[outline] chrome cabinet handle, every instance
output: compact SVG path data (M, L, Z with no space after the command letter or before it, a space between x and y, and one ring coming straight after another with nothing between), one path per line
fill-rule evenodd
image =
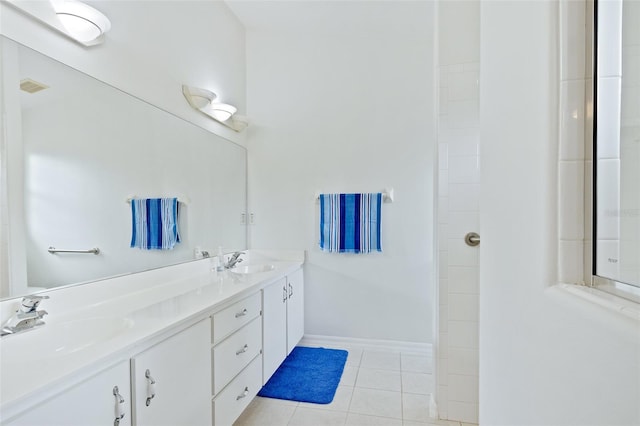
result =
M247 387L246 386L242 394L237 396L236 400L239 400L248 396L249 392L249 388Z
M474 247L479 245L480 243L480 235L474 232L470 232L465 235L465 243L469 246Z
M286 303L288 296L287 297L287 292L286 283L284 287L283 285L283 303Z
M289 297L290 299L293 295L293 288L291 284L291 283L288 284L289 288Z
M236 350L236 355L239 355L246 352L248 349L248 344L245 344L242 349L241 349L237 351Z
M156 382L151 375L149 370L148 368L145 372L145 377L148 379L147 390L146 406L150 405L151 401L155 396L156 395L155 386Z
M124 408L125 399L119 394L119 390L118 386L114 386L113 390L113 394L115 398L115 413L114 426L119 426L120 420L124 418L125 415Z
M246 308L244 309L240 312L235 314L235 318L237 318L247 315L248 311Z

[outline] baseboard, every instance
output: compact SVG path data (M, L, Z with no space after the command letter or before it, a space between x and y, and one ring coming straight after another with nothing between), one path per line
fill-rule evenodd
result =
M405 342L401 341L352 338L335 336L315 335L305 334L299 344L303 346L320 346L334 348L348 347L375 350L387 350L395 352L409 353L432 357L432 344L428 343Z

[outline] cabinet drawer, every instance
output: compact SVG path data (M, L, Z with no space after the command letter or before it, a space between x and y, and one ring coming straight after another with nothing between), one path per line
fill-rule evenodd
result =
M249 404L261 388L262 372L262 357L258 356L213 400L213 408L214 424L217 426L231 426Z
M214 395L223 389L226 384L230 381L252 360L261 353L262 345L262 324L259 316L250 323L213 348L213 389Z
M249 322L256 317L260 315L261 307L261 301L260 292L257 293L242 300L213 315L212 340L213 344L217 343L233 332Z

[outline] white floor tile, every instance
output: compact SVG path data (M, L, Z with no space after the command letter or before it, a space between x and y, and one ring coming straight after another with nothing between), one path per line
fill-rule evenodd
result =
M349 413L347 417L346 426L403 426L402 420L383 417L379 417L352 413Z
M395 391L402 391L401 382L401 374L397 371L360 368L357 376L356 387L376 389Z
M287 425L289 421L292 417L297 407L297 403L293 404L289 401L289 403L283 403L279 400L256 397L240 416L234 424L234 426L262 426Z
M402 396L402 403L403 419L421 422L426 422L430 420L429 413L429 395L408 394L404 393Z
M346 348L344 349L348 351L348 355L347 360L345 365L348 366L352 366L359 367L361 363L361 359L363 354L363 350L358 348L354 349L355 348Z
M372 389L359 388L355 387L349 412L384 417L388 417L402 419L402 396L400 392Z
M360 366L364 368L374 369L389 370L400 371L400 353L377 351L373 351L365 350L363 354Z
M434 380L432 375L428 374L409 372L402 372L402 392L406 393L421 394L432 394L434 391Z
M346 412L348 411L352 396L354 387L338 386L333 401L329 404L317 404L300 402L299 405L301 407L325 410L341 411Z
M320 410L302 407L297 407L293 416L287 425L292 426L343 426L345 425L347 413L343 412L324 410Z
M430 373L434 372L432 367L433 363L431 358L429 357L407 354L402 353L401 356L401 370L404 372Z
M348 386L355 387L356 380L358 373L358 367L353 366L345 365L339 384L341 386Z

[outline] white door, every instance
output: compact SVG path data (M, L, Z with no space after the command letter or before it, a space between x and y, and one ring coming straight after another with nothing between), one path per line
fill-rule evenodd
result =
M287 308L287 353L288 355L300 341L304 334L304 293L303 270L299 269L291 274L287 278L287 295L288 299Z
M134 417L136 426L186 425L193 426L212 426L211 392L211 319L206 319L167 339L131 359L131 367L134 395Z
M124 415L119 421L120 426L131 426L131 410L129 361L122 362L73 387L30 410L25 414L12 421L3 424L14 426L30 426L39 425L62 426L113 425L118 424L115 418Z
M273 284L263 289L263 384L267 382L270 377L284 360L287 354L287 324L287 311L286 306L288 297L287 282L284 277Z

